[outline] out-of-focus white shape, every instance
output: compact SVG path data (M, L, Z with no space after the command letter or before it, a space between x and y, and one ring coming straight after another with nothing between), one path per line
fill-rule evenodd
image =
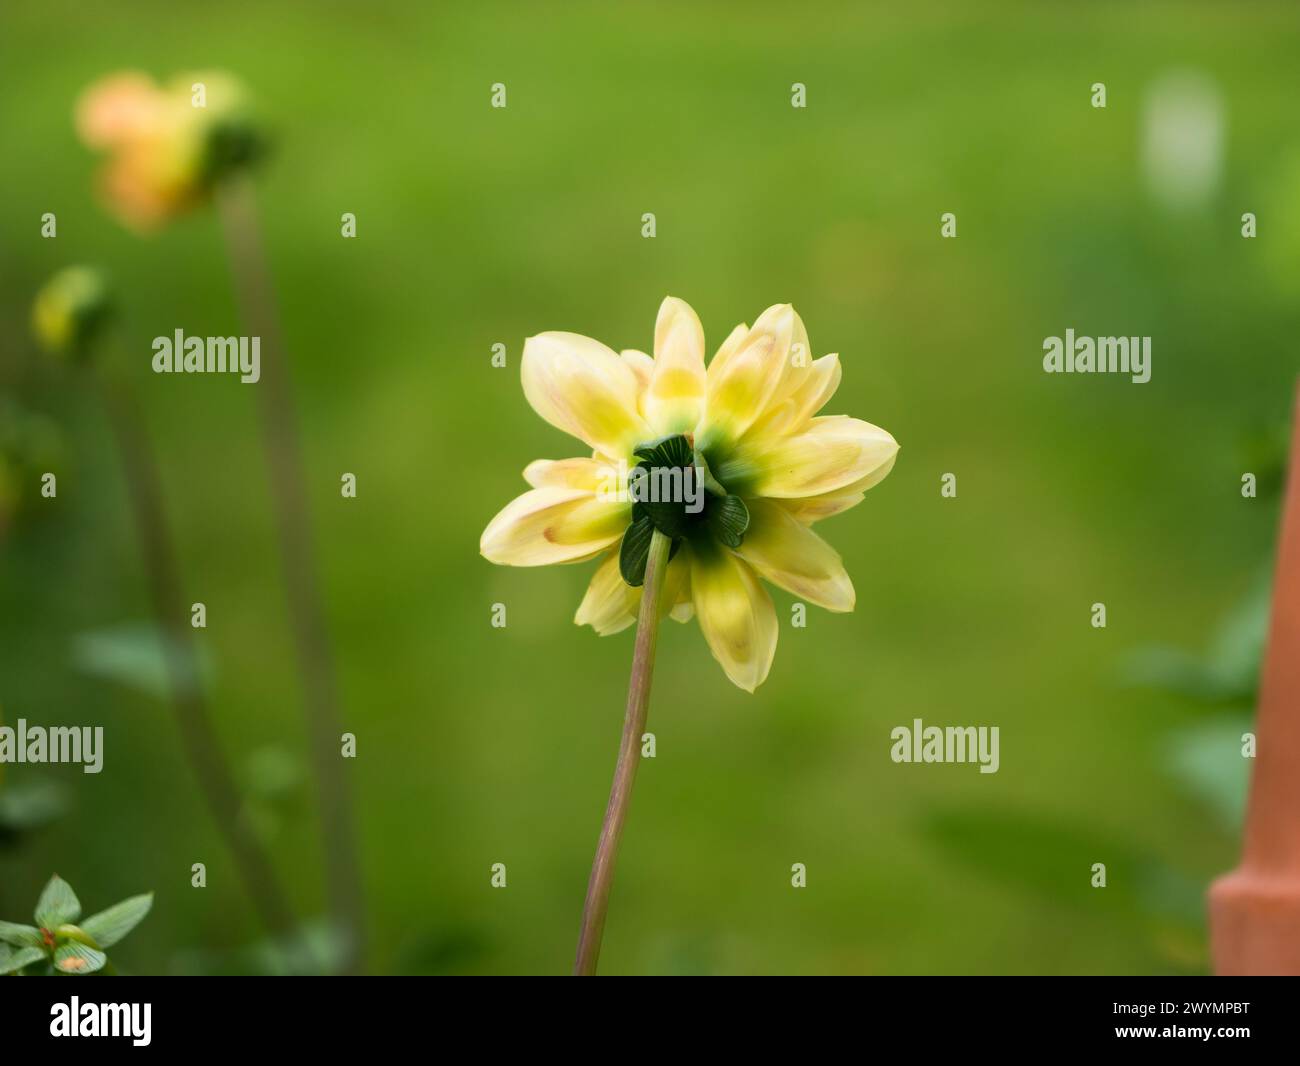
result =
M1176 210L1194 208L1207 202L1217 188L1223 167L1225 109L1219 89L1209 77L1197 72L1171 72L1161 76L1147 88L1144 101L1141 134L1141 160L1145 178L1154 197L1165 206Z

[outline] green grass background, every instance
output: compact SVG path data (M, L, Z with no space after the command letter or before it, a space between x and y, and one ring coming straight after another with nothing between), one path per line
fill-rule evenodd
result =
M601 963L607 973L1195 972L1208 966L1199 893L1236 860L1236 836L1165 771L1168 738L1204 713L1177 698L1120 685L1125 656L1155 642L1199 648L1270 557L1276 509L1239 496L1243 440L1288 417L1295 364L1295 251L1274 221L1295 213L1300 20L1290 4L1025 6L549 5L52 3L0 12L0 389L63 426L69 459L59 492L0 545L0 702L8 720L106 726L106 771L48 768L73 800L67 816L0 853L0 917L21 921L55 869L91 910L152 887L155 911L114 957L131 972L253 967L231 953L262 935L190 778L165 704L72 669L76 636L149 617L120 471L94 393L36 356L26 327L33 290L60 265L88 261L112 271L124 319L120 367L136 379L161 460L189 598L206 602L219 729L242 775L276 759L299 777L259 806L260 825L304 915L324 910L319 842L253 391L234 381L152 375L150 340L161 333L239 333L219 227L206 211L144 241L118 227L91 195L96 161L75 141L70 109L85 84L115 69L229 68L253 87L279 138L259 193L301 411L320 560L348 725L359 737L353 779L376 972L552 973L567 970L619 734L632 634L603 639L571 624L591 566L504 570L479 558L476 539L533 459L579 452L528 408L517 379L523 337L557 328L644 350L665 293L691 301L713 346L772 302L793 301L818 353L840 351L845 379L829 409L885 425L903 445L896 470L860 507L819 527L841 552L858 588L857 612L788 626L790 596L775 594L783 630L770 680L752 697L728 684L693 624L664 629L650 718L659 757L641 766ZM1142 93L1160 73L1199 70L1218 86L1227 119L1222 182L1200 207L1175 214L1151 197L1138 167ZM1152 335L1152 382L1043 375L1041 342L1065 331ZM888 731L912 720L1001 726L1001 770L892 764ZM939 240L941 212L958 214L959 239ZM1110 888L1089 888L1091 863L1108 862ZM358 499L339 498L341 472L357 473ZM1240 239L1245 210L1259 213L1260 237ZM58 213L58 239L39 238L44 211ZM1089 627L1092 602L1108 604L1108 629ZM338 236L343 211L357 213L357 239ZM488 887L494 862L507 863L509 888ZM945 471L958 474L958 499L939 498ZM1092 82L1107 83L1108 108L1089 106ZM208 864L209 888L189 887L195 861ZM808 888L790 888L794 861L808 864ZM509 605L505 631L488 624L495 601ZM489 366L493 343L508 345L508 369ZM808 85L808 108L790 108L794 81ZM508 85L508 108L488 107L496 81ZM658 237L640 237L641 213L657 214Z

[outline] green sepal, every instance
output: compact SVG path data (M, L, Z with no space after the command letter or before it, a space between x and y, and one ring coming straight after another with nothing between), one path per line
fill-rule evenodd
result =
M642 515L628 527L624 534L620 549L619 562L621 577L630 587L641 587L644 582L650 544L655 530L655 525L648 515Z
M638 446L634 450L634 455L646 461L649 466L683 467L694 466L694 448L684 435L679 434L661 438Z
M742 499L734 495L720 496L709 495L706 505L706 515L709 528L715 539L733 550L740 548L750 520L747 507Z
M685 496L697 496L703 490L699 487L697 471L692 465L677 467L639 465L634 469L629 481L629 489L634 495L634 517L648 516L658 530L673 539L688 535L703 516L702 511L691 512L686 509ZM649 499L636 499L634 485L645 479L665 476L671 478L673 469L679 471L682 499L653 500Z
M645 514L652 518L657 529L673 540L689 535L702 518L702 511L691 512L686 509L687 498L698 498L701 491L701 472L696 464L693 446L686 436L678 434L640 445L633 452L642 461L630 472L628 488L634 500L633 521ZM678 491L666 494L681 498L658 499L643 499L638 497L652 495L651 487L670 487L675 481Z

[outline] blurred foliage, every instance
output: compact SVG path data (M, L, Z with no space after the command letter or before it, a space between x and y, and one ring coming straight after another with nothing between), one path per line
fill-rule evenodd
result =
M1253 706L1258 688L1260 668L1268 630L1272 583L1271 567L1256 578L1241 601L1233 607L1217 626L1208 650L1199 655L1179 648L1156 646L1143 649L1129 657L1126 676L1129 683L1164 690L1209 706Z
M48 472L61 476L65 458L61 432L51 418L22 410L12 397L0 396L0 544L11 524L34 511L34 504L40 493L42 475Z
M1251 730L1254 718L1248 714L1218 716L1171 733L1167 746L1167 768L1181 784L1202 801L1228 832L1239 832L1244 818L1251 763L1242 753L1245 734Z
M5 774L0 789L0 848L17 845L24 836L41 830L66 813L70 806L68 791L60 782L41 778L34 778L13 782Z
M72 643L71 662L74 668L90 677L123 685L160 700L169 698L175 681L172 671L180 668L181 683L190 686L208 686L215 676L211 660L201 645L192 654L188 648L168 650L174 639L153 623L124 623L94 631L78 634ZM175 657L175 663L168 662L169 653ZM194 670L198 676L187 676Z

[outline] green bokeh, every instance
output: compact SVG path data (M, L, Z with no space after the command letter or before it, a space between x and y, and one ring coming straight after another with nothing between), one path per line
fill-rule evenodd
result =
M6 5L0 17L0 389L59 421L68 437L59 494L0 546L0 702L7 720L106 726L106 771L48 770L70 791L71 812L0 854L0 917L18 920L54 870L95 905L154 889L154 912L114 956L120 968L144 973L203 967L261 935L191 779L166 705L72 668L79 636L148 619L148 602L120 472L95 394L35 355L27 327L32 293L58 267L84 261L111 271L124 323L119 365L138 382L162 465L189 598L204 601L219 728L296 903L310 916L323 910L320 850L253 385L149 373L153 336L239 332L220 229L207 212L140 240L108 218L92 194L96 162L75 140L70 111L81 88L109 71L228 68L252 85L279 138L258 188L304 432L322 574L348 724L375 971L560 972L567 970L620 730L632 633L603 639L570 623L591 568L497 569L478 557L477 537L533 460L580 450L529 410L517 378L523 337L558 328L645 350L664 294L692 302L713 345L771 303L793 301L818 353L841 352L844 382L829 408L886 426L903 445L896 469L858 508L819 527L841 552L858 590L858 610L788 626L790 596L775 594L783 630L770 680L752 697L728 684L693 624L664 629L650 718L659 756L641 768L614 893L601 968L621 972L1184 972L1207 966L1198 893L1236 859L1236 839L1168 774L1167 736L1202 713L1175 698L1118 685L1124 657L1151 643L1200 647L1270 555L1275 509L1240 497L1241 443L1289 413L1300 301L1272 218L1293 217L1300 18L1291 4L795 8L784 5L54 4ZM1139 164L1144 92L1165 70L1198 70L1220 94L1226 120L1222 177L1203 203L1174 211L1150 193ZM1066 330L1153 336L1152 382L1043 375L1041 340ZM1001 770L892 764L888 732L913 720L1001 727ZM1110 889L1088 888L1091 863L1109 863ZM1260 237L1240 239L1241 212L1258 212ZM943 211L958 214L959 239L938 238ZM494 862L508 864L509 889L488 887ZM190 864L207 863L209 888L190 888ZM358 499L339 498L342 472L358 475ZM939 477L956 472L959 498L940 499ZM507 84L508 108L489 108L491 83ZM794 861L808 864L808 889L789 887ZM1089 627L1092 602L1107 603L1108 628ZM791 83L807 83L808 108L790 107ZM38 235L45 211L58 214L58 239ZM338 235L343 211L358 216L356 240ZM508 604L508 628L489 626L492 603ZM1088 104L1095 81L1108 85L1107 109ZM494 343L508 346L508 369L490 367ZM639 236L644 211L658 216L654 240Z

